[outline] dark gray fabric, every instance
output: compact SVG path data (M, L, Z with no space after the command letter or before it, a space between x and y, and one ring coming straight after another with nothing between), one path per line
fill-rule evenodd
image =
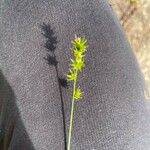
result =
M68 70L71 54L69 49L71 45L70 42L74 37L75 34L87 37L89 47L86 54L86 67L80 75L79 84L84 91L84 95L83 99L76 103L74 116L71 149L74 150L150 150L150 118L148 110L145 102L143 88L144 84L135 58L128 43L121 27L108 4L105 0L50 0L8 0L6 1L1 1L1 9L0 20L1 18L0 31L1 38L0 45L0 58L1 70L0 81L1 85L0 92L1 124L1 130L0 135L1 139L1 145L6 142L9 150L65 150L65 137L64 130L68 134L69 118L69 112L71 101L71 94L72 85L65 82L64 77ZM13 127L8 142L4 138L5 137L9 126ZM11 117L12 121L8 122Z
M0 72L0 110L0 148L2 150L7 150L9 146L10 141L13 139L16 134L12 134L15 133L17 133L17 141L14 142L14 145L17 145L18 148L20 145L24 146L28 145L28 149L31 150L29 149L33 150L34 149L32 144L30 140L29 139L28 134L27 134L24 126L19 115L18 109L15 102L16 97L10 86L7 82L1 71Z

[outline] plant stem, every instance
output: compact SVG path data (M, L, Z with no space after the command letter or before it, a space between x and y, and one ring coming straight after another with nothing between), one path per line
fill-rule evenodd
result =
M71 142L72 126L73 118L74 105L75 97L74 96L76 87L77 77L77 72L78 72L76 69L75 73L76 77L74 81L73 88L72 102L72 104L70 116L70 120L69 133L68 139L67 150L70 150Z

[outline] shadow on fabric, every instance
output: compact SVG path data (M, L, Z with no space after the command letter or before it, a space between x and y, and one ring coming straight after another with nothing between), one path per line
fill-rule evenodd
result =
M54 66L56 71L56 75L58 84L59 90L61 101L62 110L60 111L62 111L63 119L64 136L65 147L64 149L66 150L67 149L66 132L65 118L64 109L64 105L62 93L62 88L68 88L69 85L68 84L66 79L59 76L58 64L59 62L57 61L55 52L58 41L56 35L55 37L54 27L53 30L50 24L48 24L44 23L40 25L41 31L42 31L42 35L46 38L46 43L45 41L44 47L46 48L47 52L47 56L45 57L44 58L49 66Z
M48 62L46 63L50 66L55 66L56 71L58 80L61 87L68 88L68 84L66 79L59 76L58 68L57 66L59 62L57 61L55 53L57 43L58 43L57 37L55 36L54 29L52 29L52 27L48 24L44 23L40 25L40 27L42 31L42 35L46 38L46 43L45 41L44 47L46 48L47 52L48 52L46 57L43 58Z
M11 149L20 150L20 147L30 150L35 150L35 149L31 141L30 140L22 121L16 104L16 98L14 93L11 87L5 78L1 70L0 71L0 150L6 150Z

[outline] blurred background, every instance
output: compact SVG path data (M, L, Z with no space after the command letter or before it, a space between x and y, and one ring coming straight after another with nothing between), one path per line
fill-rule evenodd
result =
M121 24L123 27L125 31L132 48L137 59L142 73L145 80L145 86L146 84L145 91L145 97L146 99L150 99L150 0L109 0L109 2L113 9L116 13L119 19Z

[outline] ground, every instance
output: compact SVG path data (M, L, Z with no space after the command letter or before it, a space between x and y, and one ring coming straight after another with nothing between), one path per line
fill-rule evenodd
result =
M124 29L126 33L132 48L137 59L142 73L145 80L145 86L146 84L145 91L145 95L146 99L150 99L150 0L109 0L109 2L112 7L116 13L120 22Z

